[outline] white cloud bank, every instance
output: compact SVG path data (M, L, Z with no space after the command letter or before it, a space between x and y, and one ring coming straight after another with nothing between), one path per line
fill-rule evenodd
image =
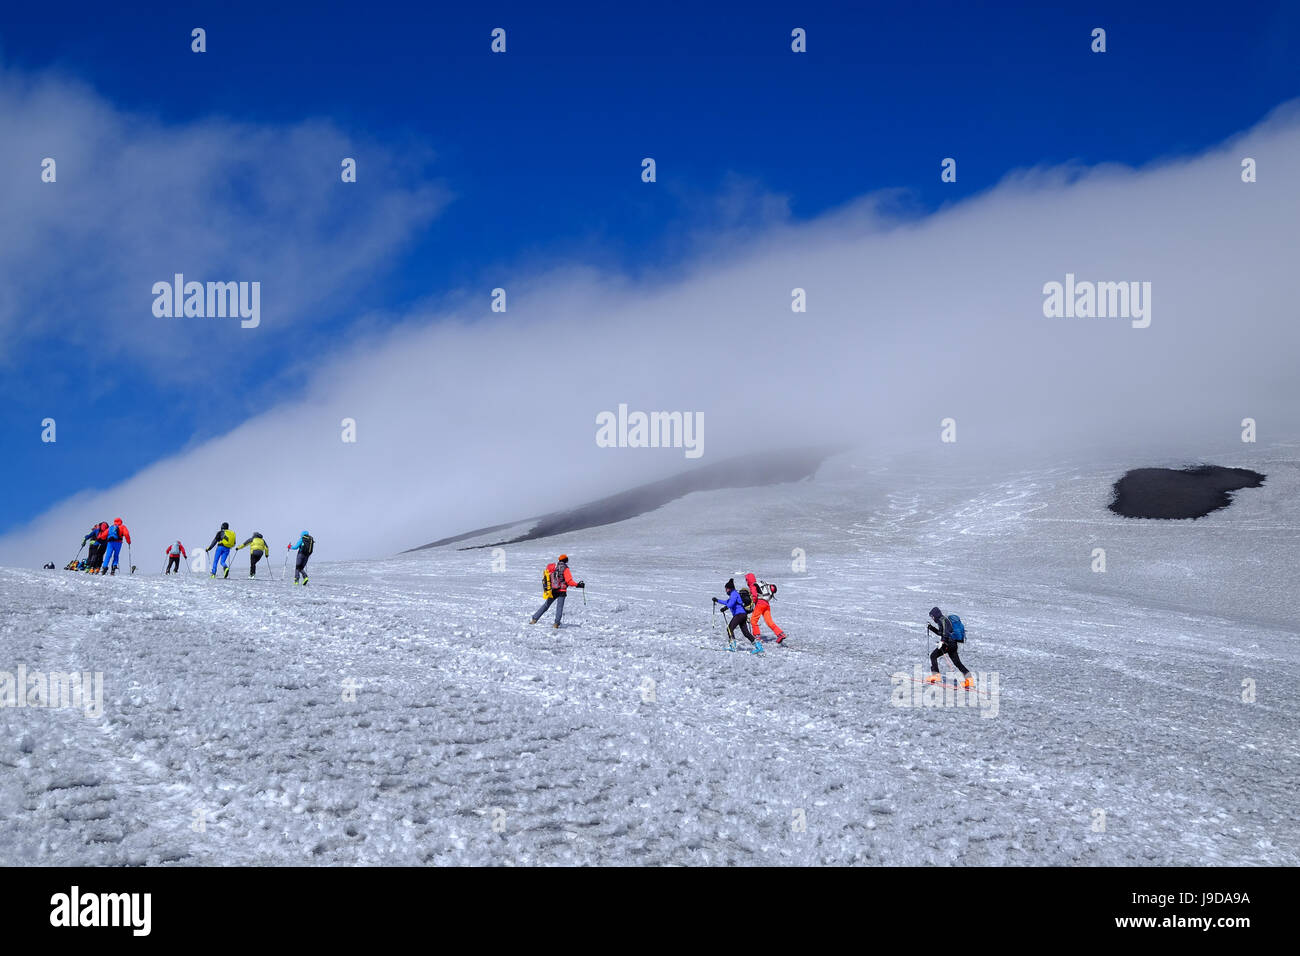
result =
M107 490L66 502L0 541L0 562L28 564L65 559L91 521L122 515L159 566L168 539L202 547L223 519L243 535L261 529L277 548L304 526L317 534L321 558L386 554L469 528L550 510L688 466L681 451L596 448L596 414L619 407L705 412L704 463L737 452L833 438L884 448L939 440L940 418L957 418L961 455L996 446L1003 455L1097 441L1118 448L1180 447L1195 457L1205 441L1230 439L1244 416L1256 417L1264 434L1297 432L1296 240L1300 211L1300 115L1289 106L1243 136L1194 158L1133 169L1039 170L1011 177L993 191L916 222L896 223L874 214L870 200L806 225L773 227L756 241L662 283L642 283L582 270L505 278L510 311L488 316L486 288L472 314L426 314L324 360L303 396ZM1043 286L1070 273L1087 280L1151 282L1152 322L1145 330L1118 319L1050 319L1043 317ZM1240 181L1243 157L1258 160L1259 182ZM791 289L807 290L808 313L791 313ZM340 441L342 418L357 420L357 444Z
M315 120L282 127L220 119L175 123L118 109L87 87L53 73L28 74L0 66L0 205L6 224L0 231L0 373L24 358L26 348L53 339L83 351L88 366L130 355L152 361L146 367L159 378L178 377L182 361L202 358L217 342L231 359L291 334L340 294L356 288L434 219L447 200L446 190L424 177L428 151L391 149L355 139L328 122ZM240 335L234 322L165 323L153 318L153 285L179 272L196 281L261 281L265 321L259 339ZM343 157L359 158L362 173L355 185L339 181ZM53 159L56 182L42 182L43 161Z

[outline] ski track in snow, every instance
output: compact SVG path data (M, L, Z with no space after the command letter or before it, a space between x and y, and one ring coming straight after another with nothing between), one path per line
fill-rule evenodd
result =
M38 864L1190 864L1300 864L1294 782L1300 769L1293 695L1300 673L1292 611L1300 469L1273 462L1266 487L1198 523L1136 522L1105 514L1104 476L1059 469L987 483L882 470L771 488L701 493L621 524L507 549L507 572L491 573L492 552L444 549L367 564L312 563L312 585L208 576L91 578L64 572L0 569L0 669L103 671L104 715L95 720L78 711L0 708L0 864ZM925 613L933 602L962 614L972 635L962 657L973 671L999 674L998 716L967 708L894 706L890 675L923 662ZM772 611L794 646L728 655L709 601L729 575L750 567L782 587ZM525 623L540 602L536 572L562 548L591 591L570 593L564 629ZM1109 572L1090 573L1090 549L1107 547ZM792 547L807 550L807 573L788 571ZM1258 681L1257 702L1242 702L1242 679ZM355 702L343 699L345 680L358 682ZM762 516L736 530L735 515Z

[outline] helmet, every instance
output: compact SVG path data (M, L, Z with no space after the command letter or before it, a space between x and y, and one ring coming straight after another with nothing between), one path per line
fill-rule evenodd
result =
M305 537L309 536L309 532L305 530L301 532L301 537Z
M930 618L937 622L942 615L940 609L936 606L931 609L929 613Z
M228 530L229 526L227 522L222 522L221 526L221 530Z
M566 562L569 560L567 554L561 554L557 560L561 562Z
M263 537L261 532L260 531L256 531L253 533L253 537L258 538Z
M115 518L113 523L119 525L123 523L123 519L119 518Z

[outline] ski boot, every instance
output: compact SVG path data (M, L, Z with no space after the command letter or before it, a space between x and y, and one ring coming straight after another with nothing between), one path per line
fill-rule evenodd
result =
M751 654L760 654L764 653L764 648L761 640L755 639L753 646L751 649Z
M776 639L776 643L779 645L783 644L783 643L786 638L786 635L783 631Z
M110 571L110 576L116 576L117 566L113 566L111 570Z
M974 682L972 677L969 674L965 676L960 685L964 689L970 689L974 688Z
M308 582L308 578L304 575L301 582L303 586L306 586Z
M728 640L728 651L733 652L737 650L737 641L733 638Z
M553 629L559 629L561 625L559 625L561 624L557 622L553 624Z
M938 684L942 683L942 678L940 674L936 673L932 673L927 677L925 682L928 684Z

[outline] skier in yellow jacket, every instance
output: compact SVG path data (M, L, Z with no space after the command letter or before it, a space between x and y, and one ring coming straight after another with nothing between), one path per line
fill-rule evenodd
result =
M205 549L205 553L210 552L216 547L216 552L213 562L210 577L215 577L219 565L224 567L223 577L229 577L229 556L236 543L236 533L230 529L228 524L224 521L209 546Z
M236 548L236 552L250 546L250 577L255 577L257 564L261 559L269 554L269 546L260 532L255 531L252 536Z

